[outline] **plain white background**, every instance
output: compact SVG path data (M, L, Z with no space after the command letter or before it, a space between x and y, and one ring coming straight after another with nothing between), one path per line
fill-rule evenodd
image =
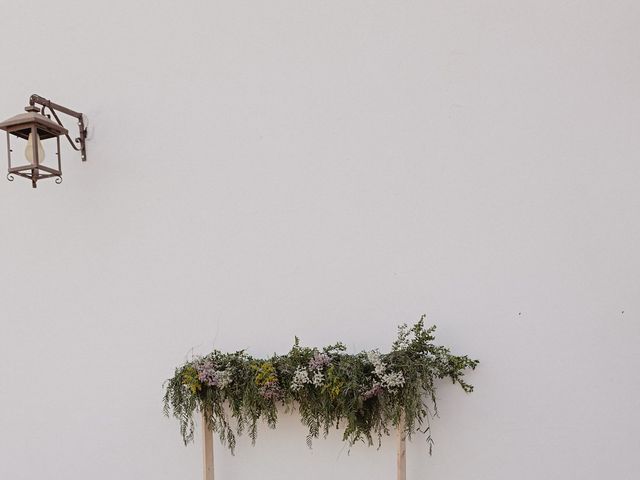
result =
M248 1L0 1L2 42L0 118L19 113L32 92L85 112L92 126L86 165L65 146L63 185L44 182L34 191L27 181L1 182L0 479L199 479L200 445L182 446L176 422L161 416L162 383L191 351L247 348L256 355L287 351L295 334L311 345L343 340L353 350L389 346L398 323L416 321L422 313L439 326L437 340L483 361L470 379L478 388L471 396L443 381L439 393L442 416L433 423L436 446L431 458L420 435L408 446L409 479L636 479L640 468L639 293L640 241L640 4L635 1ZM243 439L234 458L218 447L215 465L220 479L394 479L394 443L388 439L380 450L356 446L349 455L336 433L308 450L297 416L283 416L278 430L262 429L255 449Z

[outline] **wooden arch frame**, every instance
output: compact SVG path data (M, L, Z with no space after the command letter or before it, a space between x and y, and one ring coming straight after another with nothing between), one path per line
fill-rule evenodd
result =
M206 416L201 412L202 435L203 459L203 480L215 480L214 461L214 450L213 431L208 426ZM397 430L397 480L406 480L406 432L403 416L401 420Z

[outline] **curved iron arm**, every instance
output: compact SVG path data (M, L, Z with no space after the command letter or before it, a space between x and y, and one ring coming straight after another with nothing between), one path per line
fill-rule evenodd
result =
M46 109L48 108L51 113L52 113L54 118L59 125L64 127L63 123L62 123L57 114L56 111L47 106L43 106L42 110L42 114L45 114ZM74 141L73 141L68 133L64 135L67 139L72 148L77 151L80 151L81 149L75 145ZM79 138L76 138L76 141L79 141Z
M56 121L60 126L64 126L57 115L56 110L60 112L73 117L78 120L77 124L79 128L80 135L74 142L80 144L78 149L68 134L65 135L74 150L81 152L81 157L82 161L86 161L86 140L87 130L84 123L84 115L61 105L54 103L47 99L35 94L30 96L29 103L32 107L37 104L43 106L42 110L44 114L45 107L49 109L53 115Z

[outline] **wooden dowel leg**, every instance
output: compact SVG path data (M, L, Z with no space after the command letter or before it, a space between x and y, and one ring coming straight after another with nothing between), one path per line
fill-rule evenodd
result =
M203 441L202 439L203 447L203 480L214 480L214 467L213 434L212 430L208 428L206 416L203 411L202 416L202 433Z
M397 439L397 480L406 480L406 429L404 413L401 416L400 421L398 426Z

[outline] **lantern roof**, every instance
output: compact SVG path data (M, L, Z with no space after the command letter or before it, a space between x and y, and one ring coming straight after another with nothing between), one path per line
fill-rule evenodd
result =
M0 123L0 129L22 138L28 138L31 127L34 123L38 130L41 138L44 139L67 134L68 130L50 119L44 115L40 113L32 111L16 115Z

